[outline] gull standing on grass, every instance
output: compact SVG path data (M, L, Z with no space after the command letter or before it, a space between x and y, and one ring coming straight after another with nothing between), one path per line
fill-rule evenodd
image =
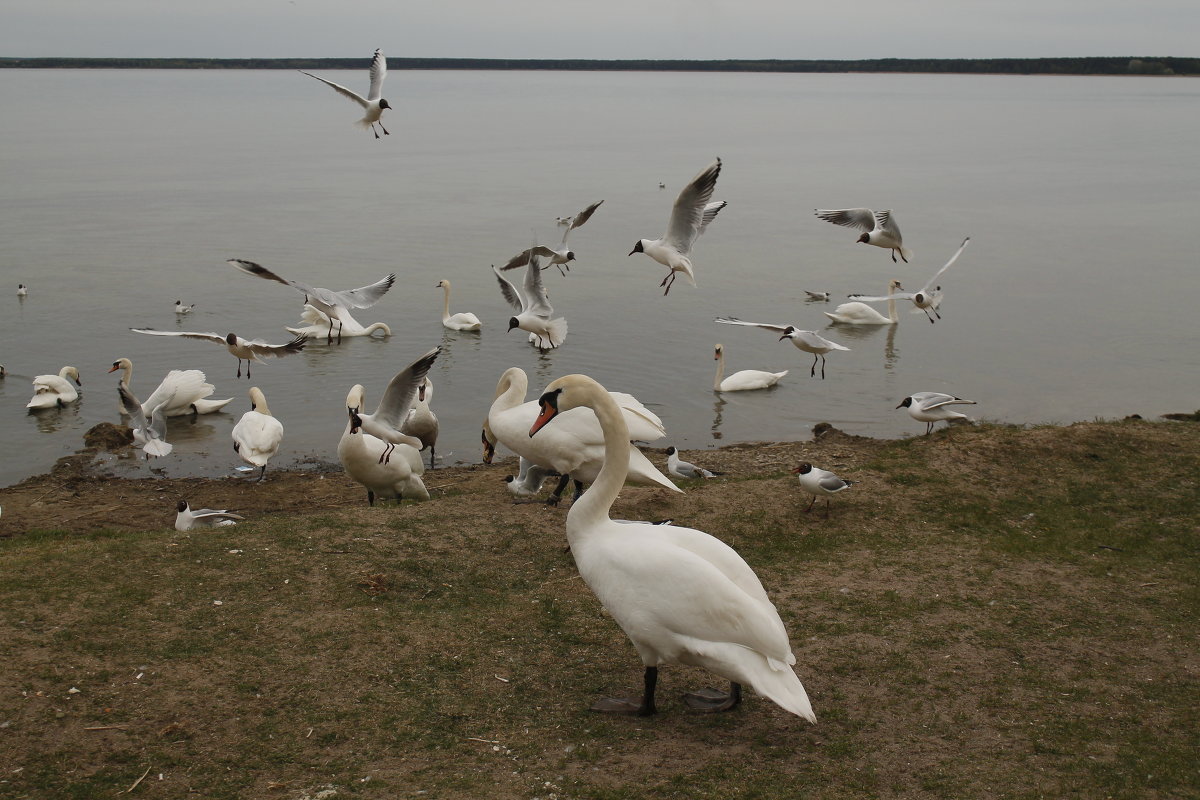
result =
M673 445L666 450L667 458L668 474L682 479L706 479L725 474L721 472L709 471L690 462L684 461L680 458L678 451Z
M513 284L503 277L498 269L492 264L492 270L497 278L503 297L519 315L510 318L508 330L519 328L530 333L530 341L544 351L559 347L565 340L568 328L565 317L552 318L553 311L541 278L540 257L535 253L529 257L522 289L519 293Z
M825 354L834 350L849 351L849 348L826 339L814 331L800 330L794 326L747 322L736 318L728 317L719 317L714 320L719 323L744 326L755 327L781 333L779 340L790 339L793 345L801 350L814 354L814 361L810 370L810 376L815 376L816 363L820 358L822 368L820 377L825 378Z
M892 219L890 210L875 212L866 208L853 208L834 210L814 210L815 215L822 219L837 225L859 229L865 232L856 241L891 250L893 263L897 261L896 255L898 252L906 264L913 255L911 250L903 246L902 236L896 222Z
M501 269L505 271L527 265L531 253L550 259L547 266L553 265L558 266L560 272L565 276L565 271L569 271L569 262L575 259L575 253L569 249L567 242L570 232L586 223L595 211L605 201L601 200L594 203L566 221L566 227L559 248L555 249L545 245L537 245L516 255ZM559 223L563 225L561 217Z
M341 85L299 69L299 71L326 84L342 95L362 106L365 111L364 117L357 122L364 128L370 127L377 140L381 137L374 127L377 123L385 135L390 135L381 122L382 111L391 108L387 101L381 97L382 85L387 73L386 59L380 49L376 49L370 65L370 87L366 98Z
M180 500L176 507L177 514L174 526L177 531L189 531L195 528L206 527L231 526L240 520L244 520L244 516L225 510L216 510L205 508L192 510L186 500Z
M791 470L792 473L797 475L801 488L812 496L809 506L805 508L805 512L810 512L818 496L825 496L827 501L826 515L828 519L830 503L829 496L849 488L853 485L853 481L844 480L833 473L816 467L806 462Z
M231 432L235 451L247 463L260 468L259 483L263 480L268 461L277 453L283 437L283 424L271 414L262 391L257 387L250 387L249 394L251 401L251 410L245 413Z
M896 299L910 299L918 310L924 311L931 324L937 321L933 318L941 319L938 309L943 297L940 285L935 286L936 282L949 267L954 264L970 241L970 237L966 237L958 249L946 263L917 292L904 292L882 297L850 295L862 302L873 302L886 299L892 302L892 296ZM932 310L934 316L929 315Z
M665 233L658 239L640 239L628 255L640 252L649 256L670 270L659 286L665 286L664 296L669 292L678 272L682 272L692 286L696 286L693 265L690 258L691 248L697 238L725 205L725 201L710 202L723 162L718 158L681 190L675 202Z
M247 274L273 281L292 287L304 295L304 304L310 305L327 316L330 323L326 341L332 341L334 321L339 320L338 342L341 337L341 316L351 308L366 309L377 303L395 282L395 274L391 273L375 283L357 289L337 291L312 286L283 278L257 263L241 259L230 259L226 262Z
M307 336L302 334L282 345L271 344L262 340L246 340L233 333L223 337L213 332L175 332L144 328L130 328L133 332L151 335L181 337L202 340L224 345L228 351L238 359L238 368L237 377L241 378L241 360L247 361L246 378L250 378L250 361L263 363L263 356L282 357L300 352L304 347Z
M936 392L918 392L904 399L896 408L907 408L909 414L914 420L926 422L927 426L925 435L929 435L932 431L934 424L939 421L949 422L956 419L970 420L967 415L951 410L947 406L957 404L976 404L976 401L967 400L944 393Z

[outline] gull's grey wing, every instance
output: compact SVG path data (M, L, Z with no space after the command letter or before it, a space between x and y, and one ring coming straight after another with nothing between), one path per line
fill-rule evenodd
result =
M300 352L304 347L307 340L307 335L302 333L296 336L285 344L273 344L260 339L248 340L238 337L238 344L253 351L256 356L267 356L282 357Z
M195 339L214 342L222 345L226 345L226 337L210 332L163 331L147 328L130 328L131 331L144 334L166 336L171 336Z
M206 509L191 509L192 516L197 520L203 519L234 520L245 520L244 516L225 510L216 510L204 508Z
M714 220L719 212L727 205L727 201L715 201L707 204L704 208L701 221L697 235L703 234L708 225Z
M844 346L826 339L814 331L793 329L792 335L811 347L848 351L850 348Z
M499 283L502 295L512 308L518 312L522 312L525 308L523 299L518 293L513 284L503 277L498 269L492 264L492 269Z
M118 384L118 390L120 399L123 407L130 418L131 427L135 429L145 429L147 425L146 419L140 402L128 389L123 382Z
M366 108L369 104L368 101L358 94L347 88L341 85L302 70L297 70L304 74L322 82L331 87L340 94Z
M855 294L851 294L846 297L861 302L874 302L887 301L890 296L870 296ZM895 300L906 299L911 300L915 298L916 293L912 292L900 292L891 295L891 299L897 299Z
M943 273L952 265L953 265L962 253L970 240L970 237L966 237L958 249L946 263L933 276L924 286L920 291L923 293L928 291L938 280Z
M536 255L548 258L555 255L555 251L548 247L543 245L538 245L534 247L523 251L512 258L501 268L501 271L507 271L528 265L531 252ZM565 234L563 240L564 244L566 240Z
M831 473L829 473L820 477L817 484L823 489L830 492L837 491L844 488L850 484L848 482Z
M242 259L235 258L226 260L228 264L247 274L273 281L289 286L308 295L315 295L318 291L315 287L283 278L270 270L254 262Z
M398 430L404 418L412 407L417 391L418 386L424 379L441 350L439 345L426 353L393 377L386 388L373 418Z
M367 98L368 103L380 99L382 90L382 85L387 73L387 66L386 59L380 49L376 49L370 65L370 86Z
M390 273L382 279L372 284L352 290L331 292L344 305L364 309L373 305L387 293L394 284L396 277L395 273Z
M947 405L956 404L976 404L975 401L966 400L945 393L935 392L919 392L911 395L914 402L918 404L922 409L929 410Z
M565 245L570 231L581 226L587 222L595 211L605 201L601 200L592 204L574 216L563 235L562 244Z
M881 230L889 233L898 238L902 238L897 223L891 217L891 209L880 211L874 213L875 226Z
M781 333L785 332L789 328L794 328L794 326L759 323L744 321L736 318L726 317L717 317L714 321L725 324L737 325L761 328Z
M675 202L663 240L683 254L687 254L699 233L703 222L705 209L710 200L721 169L721 160L718 158L682 189Z
M549 302L547 293L542 282L540 260L536 253L531 253L529 264L527 268L523 288L526 303L528 304L525 310L536 315L549 318L553 312L553 308Z
M837 225L856 228L868 233L875 228L875 216L871 210L866 208L824 210L818 209L813 212L819 218Z

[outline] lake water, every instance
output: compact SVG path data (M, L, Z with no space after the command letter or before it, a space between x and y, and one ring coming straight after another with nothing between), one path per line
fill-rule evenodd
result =
M1189 411L1200 405L1200 350L1191 307L1200 291L1193 232L1200 184L1194 132L1200 129L1200 81L1189 79L887 75L487 72L393 72L386 83L388 137L378 140L353 126L359 109L312 79L291 71L98 71L0 70L0 243L0 359L11 375L0 383L0 485L9 485L81 447L83 432L100 421L118 422L115 358L134 361L134 391L145 397L170 368L199 368L231 403L225 413L170 422L171 457L116 465L126 474L227 475L238 465L229 431L248 405L247 387L259 385L287 431L277 466L336 458L349 386L362 381L372 409L390 376L439 342L445 350L432 371L444 464L479 460L479 429L501 371L515 364L530 373L531 394L562 373L583 372L641 399L665 420L669 443L688 449L752 440L803 440L821 420L855 434L897 438L924 430L895 405L912 391L938 390L977 400L977 417L1028 424ZM390 339L314 342L300 355L254 367L254 381L236 380L234 358L214 344L131 334L130 326L237 334L283 342L299 319L301 295L285 287L244 276L223 263L232 256L255 260L289 278L336 289L355 288L396 272L393 291L357 319L391 326ZM541 355L505 325L510 313L489 270L531 243L561 238L554 221L600 199L606 202L570 239L579 261L566 278L545 272L552 303L571 327L563 348ZM637 239L661 234L677 190L717 155L725 162L715 196L730 203L694 249L698 289L679 281L666 298L658 286L666 270L642 255L626 256ZM972 244L941 281L947 293L939 324L903 308L899 325L865 330L826 325L824 304L805 302L804 289L882 294L891 277L918 289L969 234ZM813 208L891 207L915 258L894 266L886 251L856 243L857 232L819 221ZM815 329L853 349L829 355L826 381L808 376L811 357L767 332L714 324L719 314ZM31 378L69 364L83 374L83 400L68 410L26 414ZM724 342L728 369L791 370L780 386L768 391L714 396L712 351ZM453 281L452 310L472 310L485 322L482 334L446 333L440 324L442 277ZM362 91L365 67L327 77ZM174 300L197 304L195 314L176 321Z

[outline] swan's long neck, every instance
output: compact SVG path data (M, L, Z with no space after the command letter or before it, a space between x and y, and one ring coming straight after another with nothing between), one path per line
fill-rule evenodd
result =
M450 288L448 284L443 284L444 294L444 300L443 321L447 320L450 316L449 305Z
M122 372L121 383L125 385L126 389L130 389L131 385L132 369L132 363L127 361L122 367Z
M497 386L495 397L492 406L492 410L498 412L513 408L524 402L528 387L528 379L524 372L518 369L511 369L503 375Z
M370 325L366 330L366 335L369 336L378 330L382 330L387 336L391 336L391 331L389 326L382 322L377 322Z
M584 403L593 409L603 432L605 453L603 465L596 479L580 499L573 504L568 514L568 531L608 520L610 509L625 481L629 466L629 430L622 413L614 400L599 384L593 383L586 387L587 394Z
M889 320L893 323L898 322L898 318L894 296L895 287L894 283L890 283L888 293L888 314Z
M720 391L723 375L724 365L723 352L719 352L717 355L717 364L716 373L714 381L714 391Z

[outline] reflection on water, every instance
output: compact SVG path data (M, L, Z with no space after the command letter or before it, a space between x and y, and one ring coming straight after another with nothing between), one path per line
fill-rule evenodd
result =
M722 422L723 410L727 402L720 394L716 394L716 399L714 403L713 410L714 416L711 428L713 440L717 440L721 439L723 435L720 430Z
M39 433L52 433L62 430L68 430L78 425L79 419L79 402L74 402L64 408L28 409L27 416L36 426Z

